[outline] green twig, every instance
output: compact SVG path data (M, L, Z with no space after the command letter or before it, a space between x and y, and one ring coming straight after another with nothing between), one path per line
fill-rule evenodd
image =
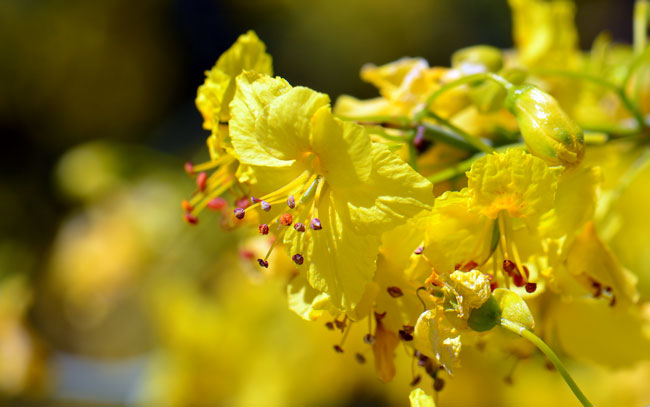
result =
M477 149L485 153L490 153L494 151L492 147L483 142L480 138L473 136L466 132L449 121L445 119L433 112L427 110L427 116L433 118L441 124L447 127L462 137L464 141L472 146Z
M526 339L532 343L552 362L574 394L584 407L592 407L593 405L582 392L568 372L566 368L557 356L547 344L525 327L519 324L506 319L501 319L501 326L506 329Z

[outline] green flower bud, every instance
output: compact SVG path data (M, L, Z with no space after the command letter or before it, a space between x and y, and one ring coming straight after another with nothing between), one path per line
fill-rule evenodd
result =
M501 316L501 310L497 301L494 296L491 296L481 307L472 310L467 321L468 326L473 330L479 332L487 331L500 324Z
M524 140L531 154L535 155L543 159L550 165L574 166L579 164L583 157L585 148L583 133L581 129L564 111L553 97L536 87L529 85L512 86L507 93L506 104L507 109L515 115Z
M452 56L452 67L455 68L474 73L485 72L496 72L501 69L503 62L501 52L498 48L484 45L479 45L461 49L455 52Z

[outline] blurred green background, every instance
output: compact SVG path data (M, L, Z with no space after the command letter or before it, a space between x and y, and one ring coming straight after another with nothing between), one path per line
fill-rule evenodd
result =
M193 105L197 87L203 82L204 73L241 33L253 28L273 55L275 72L295 85L305 85L335 97L345 93L364 98L375 96L375 89L359 80L359 67L368 62L381 64L406 56L423 56L433 65L448 65L453 50L482 42L504 48L512 47L510 15L506 0L312 1L278 0L223 1L209 0L48 0L5 0L0 3L0 129L3 136L0 167L0 400L13 405L47 400L61 404L99 402L157 403L179 405L270 403L383 405L405 400L408 377L396 385L378 386L371 368L352 367L353 360L332 360L331 344L338 340L318 324L302 322L286 308L281 286L254 284L259 277L239 262L237 242L223 236L216 216L191 229L181 221L179 202L191 192L193 182L183 175L183 161L207 159L201 116ZM630 43L633 1L578 1L577 24L585 50L601 30L609 30L615 40ZM516 403L515 391L477 400L459 388L457 401ZM502 386L502 370L484 385ZM313 373L313 361L324 363Z

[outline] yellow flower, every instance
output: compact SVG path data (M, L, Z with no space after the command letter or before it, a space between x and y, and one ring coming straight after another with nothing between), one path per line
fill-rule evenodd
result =
M412 390L409 396L410 407L435 407L435 403L433 397L427 394L420 388L415 388L417 389Z
M212 69L206 72L206 78L204 84L199 87L196 99L196 104L204 119L203 127L207 130L213 129L220 121L227 122L230 117L229 105L235 93L235 78L244 70L253 70L264 74L273 75L272 57L265 52L266 47L252 30L237 39L233 46L221 55Z
M437 363L451 373L452 369L459 365L459 358L462 344L459 330L445 317L442 305L437 305L434 309L423 312L420 316L415 326L414 341L414 345L421 353L430 358L437 361Z
M278 240L283 242L312 287L328 294L334 307L343 310L352 310L362 297L366 284L373 279L380 234L393 228L424 209L429 209L433 199L431 184L383 146L371 143L363 127L350 122L339 121L331 115L328 96L303 87L291 87L286 81L246 71L237 78L237 91L231 105L230 135L234 149L242 163L250 165L258 182L254 187L254 206L236 212L237 217L243 218L246 212L259 207L269 212L265 223ZM265 259L258 259L261 265L265 266Z
M490 280L487 275L477 270L472 270L468 272L459 271L457 270L450 274L448 280L449 288L451 292L455 297L459 307L458 314L459 318L467 319L472 309L480 308L488 299L491 293L490 284Z

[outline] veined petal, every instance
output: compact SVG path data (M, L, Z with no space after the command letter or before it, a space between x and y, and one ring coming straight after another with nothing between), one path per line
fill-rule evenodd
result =
M337 99L333 109L334 114L344 117L355 118L359 118L376 116L397 115L405 114L386 99L381 97L365 100L360 100L348 95L342 95Z
M330 306L329 297L328 295L311 287L306 279L302 276L298 274L288 283L287 288L288 304L290 309L304 319L309 320L314 320L321 316Z
M448 282L451 287L458 303L459 307L459 317L467 319L472 309L478 308L487 301L491 294L490 281L487 275L482 273L478 270L474 270L467 272L459 271L455 271L449 275Z
M444 312L441 306L436 306L436 308L423 312L416 323L414 335L414 344L417 350L423 354L435 360L451 374L453 368L459 366L459 358L462 344L458 330L454 328L444 315Z
M283 78L273 78L253 72L245 72L237 77L237 89L231 104L230 136L234 149L242 163L259 166L276 167L290 166L295 160L283 160L274 156L262 145L256 132L256 124L258 117L263 116L267 107L274 99L290 90L291 86Z
M532 228L536 228L539 218L553 207L558 178L561 168L557 167L550 168L543 160L518 149L510 149L505 153L501 154L497 153L485 156L472 164L471 170L467 173L470 196L470 204L491 219L495 219L500 211L504 210L509 215L516 218L521 218Z
M427 394L420 388L415 388L417 389L412 390L409 396L410 407L436 407L435 402L432 396Z

